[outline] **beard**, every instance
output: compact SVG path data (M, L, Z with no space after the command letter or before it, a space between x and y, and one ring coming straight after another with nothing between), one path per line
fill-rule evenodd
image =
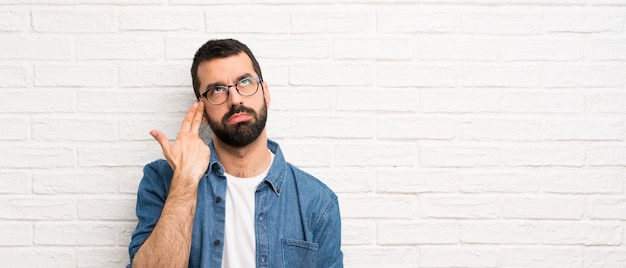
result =
M234 147L243 147L255 141L260 135L265 127L267 119L267 107L264 101L259 113L250 108L242 106L231 107L231 109L225 114L220 122L209 119L208 123L212 131L219 140L228 145ZM229 126L227 123L228 119L233 115L240 112L245 112L255 119L244 122L242 122Z

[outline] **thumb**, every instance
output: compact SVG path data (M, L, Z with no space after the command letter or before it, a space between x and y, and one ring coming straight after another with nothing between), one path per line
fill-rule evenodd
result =
M169 153L170 145L170 143L166 135L163 133L157 130L152 130L151 129L150 134L160 145L163 151L163 154L166 155Z

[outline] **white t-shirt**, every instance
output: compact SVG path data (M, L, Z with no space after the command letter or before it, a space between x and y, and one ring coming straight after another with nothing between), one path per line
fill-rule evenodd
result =
M255 193L258 186L265 178L274 159L274 155L271 151L271 161L267 168L258 176L251 178L239 178L226 173L227 185L225 219L225 228L224 249L222 263L222 268L243 267L256 267L255 215Z

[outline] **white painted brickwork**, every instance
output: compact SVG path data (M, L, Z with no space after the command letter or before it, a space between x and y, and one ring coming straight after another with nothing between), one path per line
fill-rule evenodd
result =
M127 246L136 221L134 213L136 189L145 163L162 157L160 148L147 131L158 128L174 139L183 115L193 98L189 70L194 51L207 39L233 37L247 43L257 55L272 95L268 136L280 142L289 160L321 178L339 194L343 224L343 246L346 267L571 267L575 268L626 267L626 1L616 0L69 0L0 0L0 267L122 267L128 261Z

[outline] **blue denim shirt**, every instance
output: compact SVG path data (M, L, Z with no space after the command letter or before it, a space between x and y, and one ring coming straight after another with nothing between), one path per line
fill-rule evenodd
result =
M255 194L256 267L343 267L343 255L340 248L341 242L341 225L337 196L325 185L317 179L292 165L286 162L278 144L268 139L268 147L276 156L265 180L258 187ZM199 183L197 205L193 228L189 267L221 267L225 222L225 208L226 180L224 168L219 162L216 154L212 152L208 168ZM136 253L151 233L159 218L167 196L173 172L166 160L158 160L144 166L144 176L139 186L136 208L138 223L129 246L131 264ZM215 152L212 141L208 146Z

